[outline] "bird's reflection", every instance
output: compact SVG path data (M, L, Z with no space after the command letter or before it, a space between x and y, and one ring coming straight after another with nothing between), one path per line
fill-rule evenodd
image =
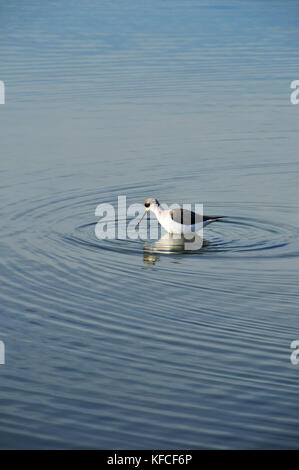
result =
M203 240L204 239L196 234L192 234L192 238L183 235L171 234L167 233L154 243L145 243L143 249L143 257L144 263L149 264L155 264L159 259L158 254L184 254L197 253L201 250L203 246L206 246L207 242Z
M144 251L143 256L143 260L144 264L150 265L154 265L160 259L159 256L152 254L150 254Z

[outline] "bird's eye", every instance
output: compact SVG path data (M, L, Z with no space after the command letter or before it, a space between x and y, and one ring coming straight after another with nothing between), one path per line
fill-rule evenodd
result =
M146 202L145 201L144 206L148 208L150 205L150 203Z

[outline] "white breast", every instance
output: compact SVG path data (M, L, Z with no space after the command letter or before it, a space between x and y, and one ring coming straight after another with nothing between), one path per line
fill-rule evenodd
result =
M202 223L191 226L183 225L177 222L173 221L168 211L166 211L156 215L158 219L158 220L162 227L169 233L181 234L186 233L190 233L191 231L198 230L202 229Z

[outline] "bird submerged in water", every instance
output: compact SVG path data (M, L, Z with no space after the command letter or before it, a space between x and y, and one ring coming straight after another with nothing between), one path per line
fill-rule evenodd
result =
M150 211L154 213L160 224L168 233L179 234L190 233L201 229L207 225L222 218L221 216L204 216L189 210L180 208L170 209L162 209L158 200L154 198L149 198L145 200L144 205L146 209L139 223L140 223L144 216Z

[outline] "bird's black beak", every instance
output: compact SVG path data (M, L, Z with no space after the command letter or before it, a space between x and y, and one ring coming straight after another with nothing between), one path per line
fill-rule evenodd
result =
M139 221L136 227L138 227L141 222L146 214L147 214L148 210L149 209L146 209L143 215Z

